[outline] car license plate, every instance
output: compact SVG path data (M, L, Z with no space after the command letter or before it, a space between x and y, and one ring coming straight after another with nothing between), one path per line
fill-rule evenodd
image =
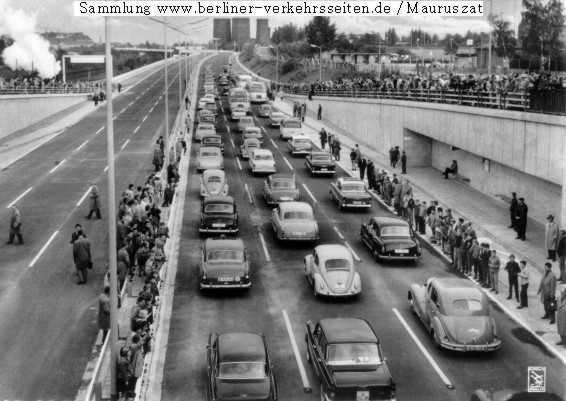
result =
M303 236L307 235L306 234L306 232L293 232L294 235Z
M229 282L234 281L234 277L220 277L219 276L218 281L225 282Z
M369 401L369 391L357 391L356 396L356 401Z
M353 204L358 205L360 205L364 203L361 201L353 201Z
M486 346L484 345L465 345L465 350L475 351L476 350L482 350L482 351L486 349Z
M322 171L328 171L328 168L323 168L319 169Z
M405 249L395 249L394 253L404 254L408 254L409 252L409 250Z
M226 226L226 224L222 223L213 223L212 226L216 228L221 228Z
M281 197L280 200L283 201L290 201L293 200L289 197Z

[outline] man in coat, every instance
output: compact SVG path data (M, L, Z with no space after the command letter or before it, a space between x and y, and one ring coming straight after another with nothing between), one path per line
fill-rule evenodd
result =
M12 211L10 221L10 228L9 239L7 244L12 244L15 236L17 236L19 245L23 244L23 237L21 233L21 226L22 224L20 212L16 205L11 206Z
M566 273L565 269L566 265L566 230L560 230L559 237L557 242L557 246L556 253L558 257L559 261L560 276L558 279L558 281L566 282Z
M547 218L548 222L545 226L545 245L548 252L548 257L546 258L556 262L556 250L559 231L558 225L554 221L554 216L550 214Z
M517 235L516 239L520 239L524 241L526 240L527 217L528 215L528 206L524 202L524 198L518 198L518 204L516 210L516 225Z
M545 270L544 274L541 279L539 286L538 293L541 297L541 303L543 303L545 310L545 315L540 319L550 319L550 324L555 324L555 311L550 308L551 301L555 301L556 283L556 277L552 271L552 267L551 263L547 262L545 264Z
M91 256L90 243L88 239L84 235L82 229L77 231L77 235L80 237L73 243L73 256L75 265L77 270L77 274L79 278L78 285L86 284L87 280L87 271L92 260Z
M103 293L99 297L98 325L99 329L103 332L102 342L103 344L110 328L110 301L109 297L110 291L110 287L105 287Z
M561 299L560 303L558 307L557 316L557 331L560 336L560 341L555 344L558 345L563 345L566 349L566 288L561 288Z
M321 120L322 108L320 104L318 106L317 116L317 120Z
M325 150L325 148L327 141L328 137L326 132L324 128L323 127L319 134L320 141L322 150Z
M393 205L396 212L397 216L401 216L402 193L402 187L401 183L396 183L398 184L394 184L393 195Z
M164 156L160 146L158 142L155 147L154 152L153 163L155 167L155 172L159 172L163 166Z
M358 160L358 166L360 173L360 179L363 180L365 176L365 172L367 167L367 160L363 157Z
M93 213L96 213L97 219L101 219L100 207L99 192L97 185L94 181L91 185L91 189L89 195L89 214L85 217L88 219L92 218Z
M510 211L511 225L507 228L511 228L516 229L516 211L518 203L515 192L512 192L512 197L511 204L509 210Z

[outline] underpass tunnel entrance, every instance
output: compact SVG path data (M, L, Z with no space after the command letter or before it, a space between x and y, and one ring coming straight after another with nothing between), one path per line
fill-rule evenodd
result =
M432 148L433 142L432 138L426 136L406 128L403 128L403 149L409 156L407 162L407 166L412 167L423 167L432 165Z

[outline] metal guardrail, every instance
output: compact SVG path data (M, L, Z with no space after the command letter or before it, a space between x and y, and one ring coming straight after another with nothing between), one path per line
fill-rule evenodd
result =
M537 90L530 92L530 101L529 108L531 112L536 112L546 114L553 114L566 115L566 90Z

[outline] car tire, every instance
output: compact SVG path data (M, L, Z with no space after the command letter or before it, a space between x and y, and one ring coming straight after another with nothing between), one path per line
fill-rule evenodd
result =
M373 257L375 262L379 262L379 254L376 248L375 250L374 248L373 253Z
M436 333L435 333L434 329L432 330L431 331L431 335L432 335L435 348L437 348L439 351L441 348L441 344L437 337Z
M311 361L310 352L308 348L307 347L306 355L306 359L308 363L312 363Z

